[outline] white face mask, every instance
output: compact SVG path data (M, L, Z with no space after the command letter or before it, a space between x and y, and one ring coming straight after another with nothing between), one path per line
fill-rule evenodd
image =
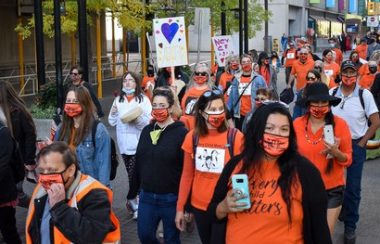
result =
M330 43L329 46L333 48L334 46L335 48L335 44L334 43Z

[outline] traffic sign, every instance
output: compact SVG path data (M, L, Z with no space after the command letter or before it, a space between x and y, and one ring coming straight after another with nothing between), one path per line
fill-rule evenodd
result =
M367 26L370 27L378 27L379 25L379 16L375 15L377 16L367 16Z

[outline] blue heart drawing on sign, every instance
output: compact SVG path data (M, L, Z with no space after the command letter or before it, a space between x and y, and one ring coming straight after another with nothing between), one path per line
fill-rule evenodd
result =
M167 24L169 23L165 23L161 26L161 30L163 34L169 43L172 41L179 28L179 25L177 23Z

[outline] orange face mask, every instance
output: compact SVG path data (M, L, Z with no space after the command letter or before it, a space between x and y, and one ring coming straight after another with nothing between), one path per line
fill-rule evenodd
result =
M212 126L215 128L219 128L225 120L225 112L223 112L219 114L209 114L205 112L207 115L207 122Z
M64 184L63 175L62 175L64 171L60 173L42 174L40 174L38 180L39 182L45 190L51 189L50 188L50 186L54 183L60 184Z
M325 116L329 111L330 109L328 105L324 106L311 106L311 104L309 110L311 115L316 118L319 119L325 117Z
M245 64L243 65L242 66L242 70L245 72L250 72L252 69L252 64Z
M264 133L263 137L262 144L264 150L268 155L276 157L282 155L284 151L288 149L289 143L289 138L287 137L272 134L268 133Z
M198 75L194 75L193 79L195 83L199 84L199 85L203 84L207 82L208 78L207 76Z
M156 109L152 109L152 113L151 114L154 119L158 122L164 122L169 116L169 112L167 108L154 108Z
M81 105L78 103L66 103L64 107L64 110L66 114L70 117L75 117L81 114L83 110L82 109Z

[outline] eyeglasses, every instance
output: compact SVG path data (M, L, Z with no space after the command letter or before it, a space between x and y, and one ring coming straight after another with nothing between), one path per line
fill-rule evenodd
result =
M300 53L300 55L308 55L308 53Z
M307 76L306 79L308 81L315 81L316 79L316 77Z
M76 76L80 74L78 73L71 72L73 73L69 73L74 76Z
M206 72L194 72L194 75L197 76L208 76L208 73Z
M209 90L203 93L202 96L206 97L207 98L211 97L212 95L219 96L223 94L221 90L217 89L213 90Z

